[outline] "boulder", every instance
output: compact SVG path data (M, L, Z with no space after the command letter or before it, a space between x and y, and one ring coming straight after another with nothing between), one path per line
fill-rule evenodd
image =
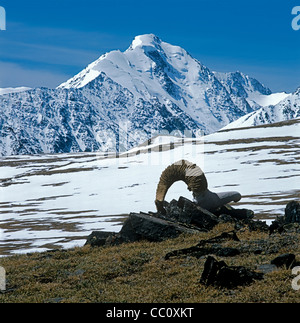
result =
M254 282L254 280L258 280L263 278L263 273L254 272L242 266L229 266L223 261L217 261L213 256L208 256L206 261L204 265L204 269L199 282L207 286L211 285L213 286L225 288L235 288L235 287L248 285Z
M120 239L116 242L130 242L142 240L146 240L156 242L165 240L170 238L174 238L178 236L183 233L196 233L200 231L183 225L182 224L169 221L141 212L142 213L130 213L129 218L125 221L121 230L117 236Z
M285 211L285 215L283 216L279 216L274 220L270 226L269 231L270 229L270 234L277 232L281 233L284 232L289 232L289 230L293 230L294 229L296 233L297 231L297 225L300 224L300 203L297 201L290 201L286 206Z
M112 238L110 237L115 235L117 234L113 232L97 231L93 231L88 237L86 242L85 245L89 245L93 247L97 246L97 247L105 245L108 238Z
M170 203L164 202L165 215L158 214L157 216L174 221L195 226L206 231L211 230L218 222L217 216L207 210L202 208L195 203L184 197L180 197L178 201L174 200L173 199Z
M225 205L221 207L216 211L215 210L215 214L219 217L222 215L226 215L231 217L233 220L238 221L249 221L254 218L254 213L252 210L246 209L236 209L234 208L229 205Z
M265 274L273 272L283 267L283 268L290 269L295 266L298 266L299 264L296 260L295 254L287 253L285 254L279 255L279 256L275 258L268 264L263 264L258 266L257 269Z
M218 225L218 219L216 215L203 208L192 202L186 198L182 197L180 197L177 204L180 209L181 207L183 213L189 216L190 222L190 224L192 224L200 228L206 229L207 230L211 230L217 223Z
M286 205L285 212L285 223L300 223L300 203L296 201L291 201Z
M295 255L290 253L285 253L287 254L283 254L275 258L271 261L271 264L275 265L277 267L285 267L286 269L290 269L295 263Z

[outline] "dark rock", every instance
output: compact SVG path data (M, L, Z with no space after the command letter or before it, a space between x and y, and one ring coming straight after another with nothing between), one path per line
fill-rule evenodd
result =
M223 267L227 266L225 262L223 261L217 261L214 257L210 256L208 256L204 265L204 268L200 279L200 283L206 285L206 286L215 285L217 284L217 281L219 270Z
M235 241L239 241L239 240L235 232L223 232L223 233L215 237L208 239L200 241L197 245L187 248L172 251L166 254L165 257L166 260L172 257L177 256L187 255L199 258L206 255L211 254L215 254L219 256L229 257L234 256L240 254L240 250L233 248L227 247L223 247L219 245L216 245L216 243L220 243L231 240ZM207 247L203 247L208 244L210 245Z
M296 201L291 201L286 205L285 212L285 223L300 223L300 203Z
M221 214L218 218L219 223L234 223L237 221L229 215L227 214Z
M269 231L269 227L266 223L266 222L258 220L253 220L254 214L255 213L251 210L247 209L235 209L229 205L224 205L216 211L214 212L218 217L218 222L221 223L234 223L235 225L235 229L238 230L242 229L243 227L247 226L250 231L260 231L267 232Z
M178 223L173 222L158 218L145 213L131 213L129 217L125 222L121 230L118 235L124 242L130 242L142 240L155 241L162 241L169 238L174 238L183 233L194 233L198 232L197 230L184 226Z
M221 207L214 213L218 216L226 214L227 215L228 215L232 218L238 221L250 220L253 219L254 215L254 213L252 210L246 209L235 209L229 205L225 205Z
M184 197L180 197L178 201L177 200L173 200L169 203L165 201L163 203L164 212L157 212L156 216L163 219L177 222L183 224L191 225L195 226L203 231L209 231L219 222L217 217L212 213L202 208L195 203Z
M235 287L248 285L254 282L254 280L263 279L263 273L258 273L250 270L242 266L229 266L223 261L218 261L214 258L212 256L208 256L206 261L204 265L204 269L199 282L207 286L211 285L214 286L226 288L235 288Z
M289 232L290 228L289 224L300 224L300 203L296 201L290 201L286 206L285 211L285 215L283 216L279 216L274 220L270 226L270 234L276 232L280 233L285 232Z
M105 245L106 246L112 246L121 244L127 242L126 238L125 240L119 233L117 234L110 235L106 240Z
M227 204L214 211L213 213L201 207L195 203L184 197L180 197L178 201L173 200L169 203L164 201L165 216L158 212L158 216L164 218L172 220L177 222L194 225L203 230L210 231L217 223L234 223L237 230L238 230L248 225L250 231L256 231L258 230L268 232L269 226L265 222L257 220L253 220L254 212L248 209L235 209Z
M269 227L266 223L265 221L256 220L254 221L249 221L247 224L248 227L250 232L253 231L258 231L267 232L269 231Z
M182 223L186 224L190 224L191 222L191 215L183 211L178 205L178 201L174 199L169 203L165 202L164 204L165 212L165 219L168 219L173 221Z
M295 255L290 253L285 253L287 254L283 254L275 258L271 261L271 265L272 264L278 267L284 267L285 265L286 269L287 269L291 268L295 262Z
M226 247L222 247L224 248L220 248L217 252L214 253L218 256L223 257L232 257L240 254L240 250L236 248Z
M269 228L269 233L270 235L276 232L281 233L283 232L284 218L283 216L279 216L273 221L272 222Z
M238 237L237 236L235 231L232 231L228 232L223 232L219 235L211 238L210 239L202 240L198 243L198 246L207 244L208 243L221 243L227 241L240 241Z
M225 214L230 215L231 218L235 218L234 219L239 221L244 220L248 220L253 219L254 215L254 213L252 210L244 209L235 209L231 206L227 204L219 208L215 213L218 216L222 214Z
M194 225L200 228L204 228L205 229L210 230L218 223L218 219L216 215L202 208L195 203L192 202L186 198L182 197L180 197L178 201L177 205L188 218L189 219L189 223Z
M112 232L98 231L93 231L88 237L86 242L85 245L91 245L92 247L99 246L103 246L105 245L108 238L115 235L117 233Z

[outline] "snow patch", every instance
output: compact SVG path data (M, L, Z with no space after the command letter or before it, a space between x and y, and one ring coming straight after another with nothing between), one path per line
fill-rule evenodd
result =
M0 88L0 95L2 95L12 93L17 93L26 91L32 89L28 87L20 87L14 88L8 87L10 88Z

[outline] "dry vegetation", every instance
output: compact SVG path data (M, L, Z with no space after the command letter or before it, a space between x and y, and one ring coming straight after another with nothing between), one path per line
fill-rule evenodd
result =
M211 232L188 236L181 236L177 238L159 243L141 242L119 245L121 246L92 248L88 246L73 249L13 256L0 258L0 265L6 269L7 277L7 290L0 294L0 302L104 302L159 303L178 302L183 303L218 302L300 302L300 291L295 291L291 286L292 279L295 277L290 269L281 269L265 275L263 280L255 282L248 286L229 290L203 286L199 282L206 257L198 258L191 256L181 256L165 260L164 256L172 250L189 247L196 244L202 239L206 239L232 229L227 223L215 227ZM300 255L300 246L293 241L299 237L294 233L291 242L283 243L278 253L263 252L258 254L244 252L237 256L222 258L229 265L242 265L255 271L258 265L267 263L280 254L288 252L294 253L298 262ZM254 244L258 241L271 239L267 233L257 232L250 232L246 229L236 233L244 246ZM279 241L290 241L284 236L277 234L272 237L270 248ZM239 242L226 242L226 246L236 246Z

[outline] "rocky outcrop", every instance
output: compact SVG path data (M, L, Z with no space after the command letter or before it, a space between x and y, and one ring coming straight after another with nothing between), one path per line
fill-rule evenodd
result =
M150 212L130 213L128 217L125 221L119 233L99 231L93 231L89 236L85 245L98 246L104 246L144 240L157 242L176 237L183 233L195 233L200 231L208 232L216 225L220 223L232 223L236 232L245 226L251 231L260 230L271 234L275 232L300 232L300 225L299 202L293 201L286 205L285 216L276 218L269 227L264 221L254 220L254 214L251 210L245 209L235 209L228 205L219 208L216 212L212 213L186 198L181 197L177 200L173 200L169 203L164 200L163 205L165 211L163 214ZM185 253L193 253L198 256L204 255L212 253L218 255L228 255L237 254L237 250L225 249L218 245L214 245L214 249L210 248L204 247L208 242L203 243L203 241L196 245L182 252ZM276 252L276 243L274 244L270 241L258 241L255 246L240 246L239 252L250 252L259 253L265 250L269 252Z
M198 231L197 227L191 226L157 217L152 214L142 213L131 213L124 223L119 233L98 231L93 231L86 241L86 245L96 246L113 245L129 242L133 242L142 240L146 240L154 242L157 242L176 237L183 233L195 233Z
M255 270L242 266L229 266L222 260L218 261L214 256L223 258L238 256L242 254L253 255L266 255L279 253L281 249L285 249L298 243L298 235L280 234L269 234L267 239L241 241L237 235L241 228L247 227L249 231L258 230L268 233L278 233L287 232L287 225L290 230L300 228L299 217L299 202L289 202L286 207L284 216L274 220L270 227L264 222L253 219L254 215L252 211L247 209L234 209L228 205L219 208L217 212L211 213L184 197L180 197L178 201L173 199L170 203L164 202L164 213L131 213L125 222L119 233L95 231L88 237L86 244L93 246L104 246L117 245L122 243L146 240L153 242L157 242L176 237L183 233L196 233L200 231L208 232L219 223L229 222L234 224L234 230L222 233L214 237L202 240L195 245L187 248L170 251L163 257L166 261L175 257L194 257L205 260L204 267L199 281L206 286L214 286L220 288L234 288L251 284L258 280L263 279L265 275L281 268L290 269L300 265L293 253L281 254L269 262L257 265Z
M125 221L119 233L97 231L93 231L87 240L86 244L93 246L115 245L126 242L131 242L143 240L154 241L162 241L170 238L174 238L183 233L195 233L201 231L207 232L219 223L229 222L234 223L237 229L247 225L252 230L268 230L268 226L263 222L253 220L253 211L245 209L234 209L228 205L221 207L216 214L210 212L184 197L180 197L179 200L173 200L169 203L165 201L163 205L165 210L163 214L159 212L155 213L150 212L148 213L131 213Z
M189 226L164 219L149 214L143 213L131 213L129 217L125 222L121 230L118 235L110 241L111 243L134 242L134 241L147 240L153 242L157 242L176 237L183 233L196 233L198 228Z
M202 231L206 231L210 230L219 222L218 217L214 214L196 204L184 197L180 197L178 201L173 199L170 203L164 201L164 207L165 211L164 214L158 213L157 214L159 217L171 220L172 221L194 226Z

